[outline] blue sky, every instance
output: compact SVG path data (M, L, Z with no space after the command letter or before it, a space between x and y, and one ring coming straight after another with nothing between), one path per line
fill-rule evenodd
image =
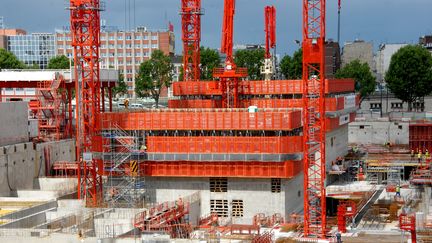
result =
M419 35L432 34L432 0L342 0L342 25L341 38L342 42L358 39L362 39L373 42L376 46L381 43L417 43ZM292 53L297 47L293 40L301 40L302 0L237 0L236 8L234 42L244 44L262 43L264 39L263 24L263 9L265 5L275 5L277 9L277 53ZM179 11L181 0L105 0L107 8L101 17L107 21L107 25L119 26L122 30L125 26L125 2L130 4L132 10L135 2L135 19L133 15L134 11L130 12L131 26L143 25L151 29L165 28L168 19L174 24L176 37L176 52L181 53L180 33L181 35ZM61 0L0 0L0 16L4 16L7 27L25 28L28 32L52 32L57 28L68 25L69 18L68 13L65 9L67 1ZM205 14L202 18L202 45L214 48L218 48L220 44L223 0L202 0ZM337 0L327 0L327 38L337 39Z

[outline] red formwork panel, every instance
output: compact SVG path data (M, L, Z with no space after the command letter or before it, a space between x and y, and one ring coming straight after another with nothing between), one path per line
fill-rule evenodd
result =
M202 161L198 162L184 161L164 162L148 161L140 163L141 176L166 177L225 177L248 178L293 178L301 172L303 167L301 161L269 162L246 162L242 161L232 162L208 162Z
M423 150L423 152L427 149L432 152L432 123L426 122L422 123L420 122L418 123L413 123L409 125L409 140L410 148L415 150L419 149Z
M260 81L242 81L239 83L240 93L244 95L261 95L284 94L302 94L302 80L278 80L264 81L258 80ZM220 95L222 94L217 81L208 81L194 82L188 81L190 82L176 82L172 84L174 96L190 95ZM354 92L354 79L332 79L330 80L326 80L325 87L325 91L327 94L336 93L350 93Z
M108 130L118 126L125 130L258 130L275 131L273 130L289 131L301 127L301 111L289 109L262 109L257 112L250 112L246 109L204 109L194 110L190 109L186 110L174 109L163 109L161 110L156 110L137 112L133 112L101 113L99 119L101 122L101 130Z
M209 108L221 108L222 104L221 100L213 100L209 99L205 100L199 100L193 99L195 100L169 100L168 103L168 107L176 109L181 108L183 109L188 108L211 109Z
M147 152L156 153L221 153L225 154L230 153L246 153L251 154L255 153L270 154L289 154L302 152L302 136L278 137L216 137L187 137L155 136L146 137Z
M356 113L354 112L349 114L334 118L327 118L326 121L326 131L329 132L339 128L340 127L354 121L356 116Z

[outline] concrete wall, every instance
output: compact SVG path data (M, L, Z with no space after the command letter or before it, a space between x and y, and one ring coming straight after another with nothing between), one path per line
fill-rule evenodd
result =
M326 134L326 159L327 168L328 170L331 166L331 162L336 160L337 157L342 157L346 155L348 151L348 124L346 124L335 130L331 131L331 132Z
M1 127L0 132L0 146L8 145L18 143L29 142L28 123L28 106L26 102L0 102L0 119L0 123Z
M387 119L382 119L381 121L379 120L367 121L369 120L361 121L356 121L349 124L349 143L366 144L378 144L382 145L388 142L392 144L400 144L405 145L409 143L409 122L399 121L390 121Z
M228 200L228 214L231 215L232 211L232 200L243 200L243 217L237 218L232 218L232 222L236 224L251 224L254 215L258 213L264 213L269 216L275 213L279 213L285 216L293 212L299 212L302 207L303 195L302 190L303 176L300 175L292 179L281 179L281 193L275 193L271 192L271 179L228 178L228 192L210 192L210 187L209 178L146 178L146 182L151 202L160 203L166 201L172 201L184 196L190 195L196 192L200 192L201 198L200 210L199 215L195 215L193 211L190 219L193 224L196 224L196 219L200 216L208 215L210 212L210 200Z
M52 163L56 161L75 161L75 142L72 140L63 140L61 141L42 143L34 145L33 143L22 143L0 147L0 196L10 196L12 191L33 189L34 183L34 179L41 176L45 176L45 161L44 148L46 148L50 155L49 161Z

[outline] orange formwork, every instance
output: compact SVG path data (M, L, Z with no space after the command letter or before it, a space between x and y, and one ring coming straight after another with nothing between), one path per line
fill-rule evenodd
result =
M301 99L248 99L246 100L241 100L240 104L242 108L246 108L250 106L256 106L259 108L302 108L303 104ZM216 108L221 107L222 104L220 100L203 99L205 100L169 100L168 103L169 108L183 108L181 109L190 108ZM339 97L330 97L326 98L326 112L338 111L350 108L358 107L359 103L358 96L343 96Z
M140 165L141 176L168 177L166 176L175 177L230 177L253 178L292 178L299 174L302 170L302 161L270 162L245 162L241 161L233 162L206 162L202 161L198 162L185 161L165 162L146 161L139 164Z
M240 94L249 95L273 95L284 94L302 94L302 80L272 80L270 81L240 81L239 84ZM178 96L187 95L191 96L198 95L222 95L222 94L217 81L202 81L200 82L177 82L173 83L173 95ZM354 80L350 79L333 79L325 81L325 90L326 94L354 92Z
M269 131L289 131L301 127L301 111L288 109L264 109L258 112L251 113L244 109L208 109L192 110L167 109L163 110L158 110L138 112L103 113L99 114L101 123L101 130L109 130L115 128L114 124L125 130L221 130L241 130L258 131L262 130Z
M302 136L278 137L177 137L155 136L151 136L146 138L147 144L147 152L154 153L252 153L275 154L281 154L302 153Z

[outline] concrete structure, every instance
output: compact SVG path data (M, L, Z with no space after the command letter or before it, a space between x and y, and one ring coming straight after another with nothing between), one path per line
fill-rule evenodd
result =
M371 119L367 119L357 118L356 121L349 124L348 142L351 144L376 144L381 145L385 144L389 142L396 145L409 145L409 120L392 121L387 118Z
M101 61L100 63L102 68L106 68L113 67L119 70L121 74L124 74L124 78L128 86L129 96L134 96L135 82L135 78L141 63L149 59L154 50L161 50L168 55L173 55L175 52L175 37L173 32L166 30L151 31L144 27L139 27L134 31L106 31L101 33L101 42L100 53ZM65 55L72 58L71 35L69 31L57 31L55 35L56 37L56 55Z
M0 119L0 123L2 127L0 130L0 146L2 146L19 143L28 142L29 140L29 135L28 112L28 106L26 102L12 102L4 103L0 102Z
M392 112L397 112L408 111L408 103L404 102L396 97L385 89L382 91L377 91L366 98L362 101L359 113L364 114L368 114L375 113L380 114L382 106L382 114L386 114ZM413 103L413 111L422 112L432 111L432 96L427 96L422 99L418 101Z
M370 68L371 72L375 70L375 67L373 57L373 43L371 42L366 42L362 40L356 40L354 41L345 43L342 52L342 67L351 62L357 59L359 60L363 63L367 63Z
M425 35L427 36L423 36L419 38L419 44L427 49L431 52L432 52L432 35Z
M377 76L377 80L380 82L384 82L385 75L388 69L390 64L391 58L393 55L395 53L401 48L407 45L408 44L381 44L375 56L376 72Z

